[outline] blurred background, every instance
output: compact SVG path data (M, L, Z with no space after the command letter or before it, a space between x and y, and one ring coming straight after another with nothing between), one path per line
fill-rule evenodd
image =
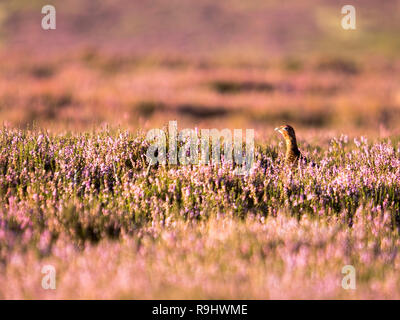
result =
M356 0L351 1L313 0L286 1L282 0L101 0L1 0L0 8L0 121L11 126L25 128L33 125L46 128L54 132L91 130L106 124L133 130L159 127L177 118L179 127L255 128L261 136L277 125L287 123L316 134L322 130L336 134L349 133L383 136L399 134L400 108L400 1ZM41 27L41 8L49 3L57 9L57 29L44 31ZM357 30L344 30L341 26L341 7L350 3L356 8Z

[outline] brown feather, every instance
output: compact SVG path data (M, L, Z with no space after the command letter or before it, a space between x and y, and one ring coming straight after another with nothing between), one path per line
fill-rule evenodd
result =
M297 164L299 160L306 162L307 162L307 160L301 153L298 148L297 143L295 132L293 128L289 125L285 125L277 128L275 130L282 134L283 138L284 137L286 144L285 164L292 165Z

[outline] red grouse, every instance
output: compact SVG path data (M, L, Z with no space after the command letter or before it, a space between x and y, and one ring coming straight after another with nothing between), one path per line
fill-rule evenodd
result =
M284 137L286 144L286 148L285 163L289 165L293 165L298 163L299 160L306 162L307 162L307 160L301 153L298 148L294 129L289 125L285 125L275 128L275 130L279 132Z

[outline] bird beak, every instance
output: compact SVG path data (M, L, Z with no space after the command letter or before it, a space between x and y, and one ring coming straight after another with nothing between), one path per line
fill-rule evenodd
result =
M280 127L278 127L273 130L280 132Z

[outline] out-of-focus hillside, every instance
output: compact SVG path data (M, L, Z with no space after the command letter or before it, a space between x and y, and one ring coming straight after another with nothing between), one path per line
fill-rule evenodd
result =
M400 2L396 0L382 2L377 0L353 1L357 14L357 31L351 32L344 31L341 27L341 7L349 1L305 0L296 1L256 0L249 1L233 0L216 1L210 0L184 1L180 0L146 0L142 1L134 0L71 0L67 1L55 0L4 0L1 6L3 44L31 50L42 50L47 53L49 49L67 50L80 46L96 46L119 52L125 50L137 53L147 53L151 52L163 55L167 53L190 55L251 56L266 59L271 56L308 54L317 52L367 54L398 54L400 49L400 40L398 36L400 29L398 15L400 11ZM57 31L45 32L41 29L41 7L47 4L53 4L57 10Z
M341 28L341 7L348 2L315 0L307 1L213 1L209 0L185 1L72 0L68 1L10 1L0 3L1 44L0 57L3 62L0 66L0 120L23 128L33 123L55 130L85 130L104 123L132 128L146 128L160 125L177 118L183 126L217 126L267 128L286 122L308 129L353 130L356 134L368 132L381 135L395 131L400 118L400 87L399 82L400 22L397 18L400 10L400 1L356 1L357 30L347 32ZM41 30L41 6L52 3L57 9L57 29L50 31Z

